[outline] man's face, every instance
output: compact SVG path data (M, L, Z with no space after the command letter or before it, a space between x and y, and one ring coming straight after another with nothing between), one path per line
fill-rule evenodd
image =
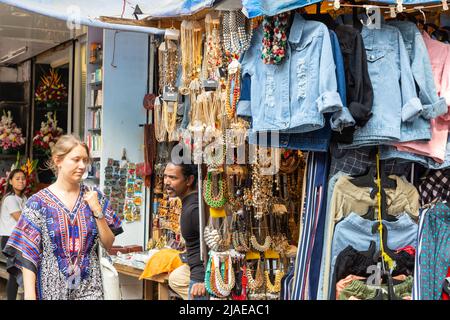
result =
M182 172L182 168L171 163L168 163L165 169L164 174L164 187L170 198L179 196L181 198L187 193L189 189L192 184L192 176L190 180L185 177Z

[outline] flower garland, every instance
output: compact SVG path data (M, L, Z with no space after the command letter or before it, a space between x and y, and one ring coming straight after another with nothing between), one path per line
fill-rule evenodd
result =
M284 59L286 54L287 36L288 23L289 17L289 13L282 13L272 17L265 16L262 24L264 32L262 54L262 59L265 64L280 64Z
M25 144L25 140L22 133L22 129L17 127L17 126L13 121L11 114L11 110L7 112L3 111L3 115L0 122L0 147L4 150L12 149L16 149L20 147Z

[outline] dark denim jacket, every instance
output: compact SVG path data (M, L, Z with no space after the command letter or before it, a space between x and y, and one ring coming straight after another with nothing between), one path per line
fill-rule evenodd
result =
M369 76L367 64L367 59L363 41L359 30L349 25L338 25L335 30L341 49L343 57L345 69L346 87L346 94L347 106L356 123L356 127L347 127L339 134L335 134L332 140L343 143L352 143L353 139L353 133L357 127L363 127L372 116L373 94L372 84Z

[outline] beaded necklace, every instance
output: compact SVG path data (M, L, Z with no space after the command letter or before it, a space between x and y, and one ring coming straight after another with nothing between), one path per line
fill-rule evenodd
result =
M265 64L280 64L284 60L286 53L287 38L287 34L288 22L290 14L288 13L282 13L273 17L265 16L262 25L263 25L264 35L262 42L263 46L261 56Z
M232 260L230 256L227 257L227 264L225 264L225 270L224 274L227 275L227 280L223 279L221 274L220 263L220 256L214 255L215 263L218 267L216 267L215 272L215 283L217 290L223 298L224 297L229 296L235 284L235 276L234 271L232 265Z
M161 94L164 87L168 86L172 89L174 89L176 85L176 78L179 61L177 44L170 40L166 40L160 44L158 51L159 53L159 89Z
M219 80L220 76L219 69L222 65L222 58L221 43L220 39L219 30L220 20L216 19L212 19L210 14L207 14L205 18L206 33L205 50L202 72L202 79Z
M226 56L231 60L234 59L239 59L240 55L248 49L250 45L252 36L253 28L252 20L247 21L244 15L241 11L225 11L222 22L222 30L223 44Z
M226 202L225 191L226 187L226 183L222 179L222 173L218 174L218 182L217 180L218 188L218 194L214 195L213 196L212 185L213 174L209 171L207 178L204 182L203 188L204 190L204 200L210 207L215 208L220 208L224 206Z
M256 273L255 272L255 277L254 279L251 272L251 268L247 268L246 273L248 281L248 287L250 291L254 292L264 285L264 276L261 267L261 263L258 259Z
M234 119L236 114L236 107L240 97L240 81L241 75L239 62L237 60L233 60L230 64L228 70L229 70L228 74L227 93L226 110L229 121L230 120ZM231 95L231 88L233 88L233 91Z

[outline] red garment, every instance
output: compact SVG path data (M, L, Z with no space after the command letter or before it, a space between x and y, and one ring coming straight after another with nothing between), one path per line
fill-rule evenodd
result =
M443 292L442 295L442 300L450 300L450 298L449 294L448 294L445 292ZM448 269L447 276L445 277L450 277L450 266Z
M399 252L404 251L408 253L409 255L414 256L415 256L415 252L416 252L415 248L411 246L406 246L406 247L398 249L397 251L396 249L396 253L401 253Z

